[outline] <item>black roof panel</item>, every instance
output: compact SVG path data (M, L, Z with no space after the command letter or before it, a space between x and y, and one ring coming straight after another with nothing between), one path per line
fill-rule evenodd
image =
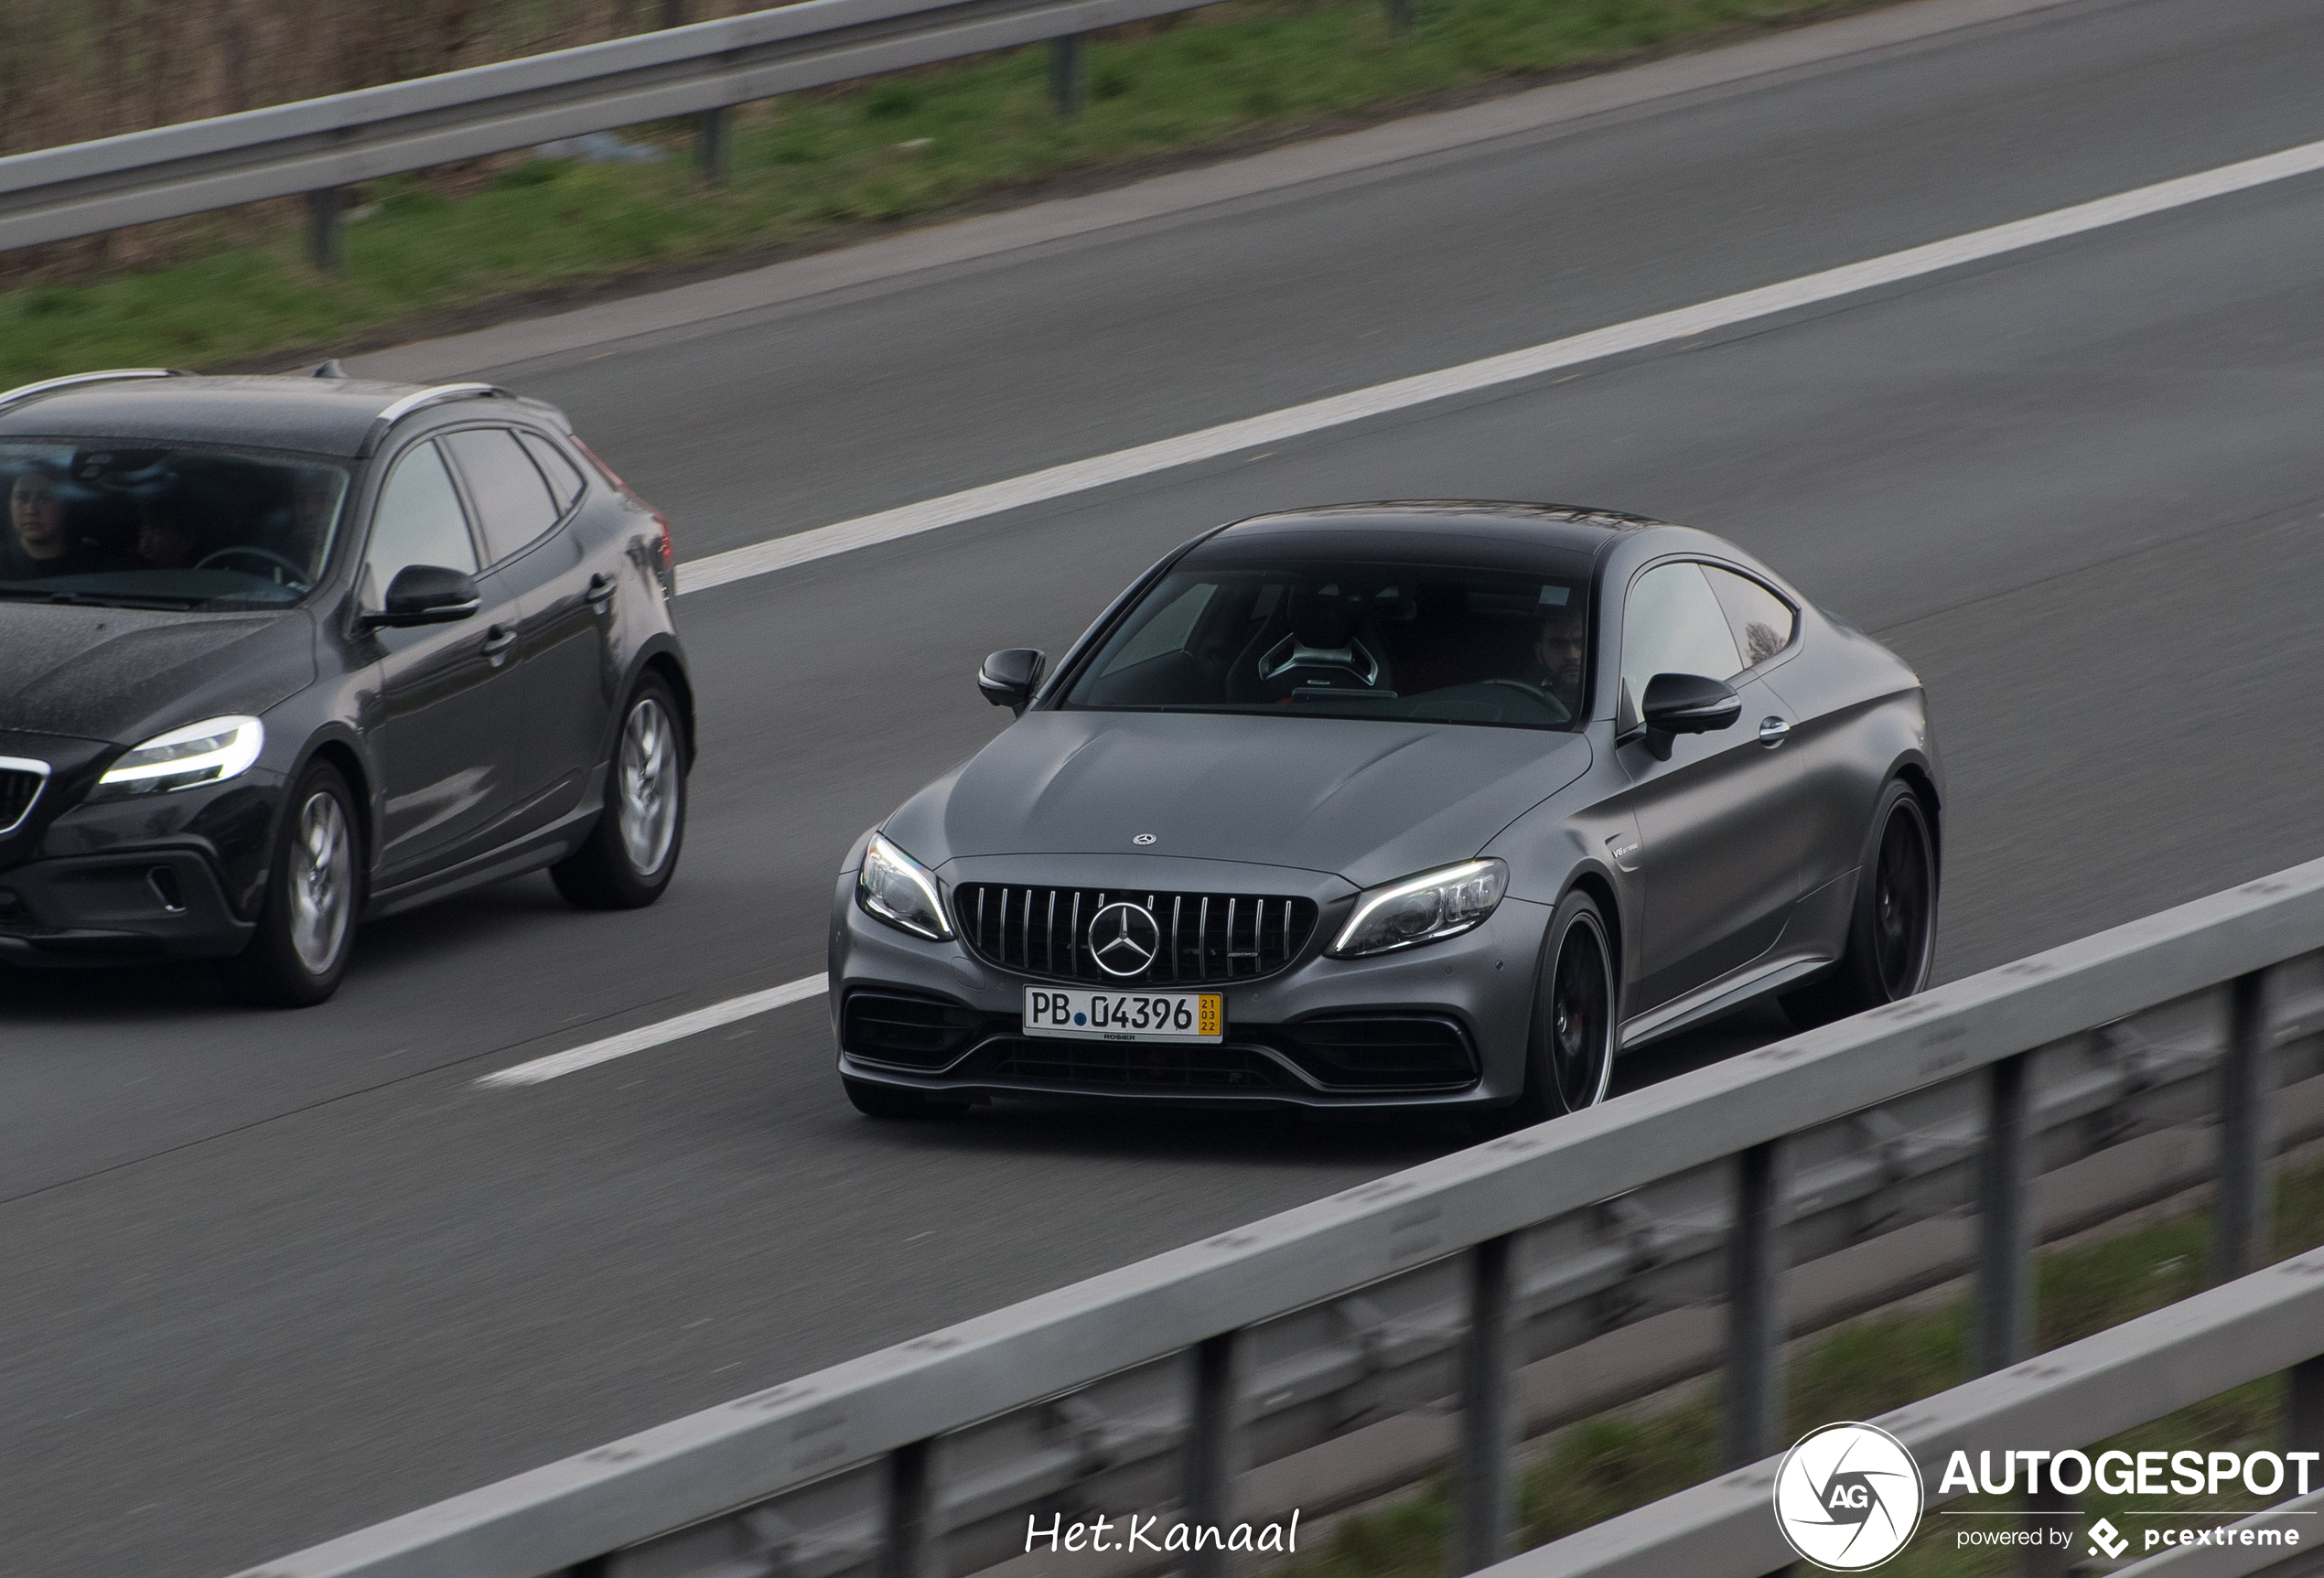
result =
M371 425L385 407L423 386L355 380L328 380L285 374L124 380L70 386L0 409L0 436L80 436L241 445L346 456L356 456Z

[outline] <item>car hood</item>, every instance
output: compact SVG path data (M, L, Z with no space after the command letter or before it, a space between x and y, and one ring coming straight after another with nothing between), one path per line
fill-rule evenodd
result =
M1581 775L1592 758L1587 739L1577 735L1481 726L1265 716L1060 711L1029 713L966 762L907 802L886 825L889 836L921 861L1026 853L1138 853L1286 866L1331 873L1363 886L1473 855L1506 826Z
M213 715L262 713L313 681L313 622L301 611L242 614L191 613L0 602L0 729L67 735L131 745L157 732Z

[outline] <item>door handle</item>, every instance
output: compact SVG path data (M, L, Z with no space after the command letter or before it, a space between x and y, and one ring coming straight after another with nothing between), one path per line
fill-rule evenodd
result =
M601 605L612 598L617 589L617 584L613 576L600 571L591 576L584 599L591 605Z
M1762 720L1759 726L1758 736L1759 742L1763 746L1773 748L1781 745L1787 737L1791 725L1787 720L1777 716L1770 716Z
M496 625L490 628L480 649L481 652L497 664L513 646L517 639L517 632L510 627Z

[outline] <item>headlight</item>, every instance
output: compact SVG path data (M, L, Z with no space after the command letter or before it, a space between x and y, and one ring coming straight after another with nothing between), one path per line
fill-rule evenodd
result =
M1328 951L1334 957L1358 957L1410 947L1459 934L1481 923L1497 907L1506 887L1507 865L1498 858L1484 858L1444 868L1364 891L1360 896L1354 911Z
M856 887L858 904L870 915L894 927L927 939L939 940L952 938L934 875L882 835L875 832L866 848Z
M228 716L203 721L150 738L118 759L99 779L100 787L120 794L156 793L220 782L241 775L255 762L264 747L264 731L260 719L249 716Z

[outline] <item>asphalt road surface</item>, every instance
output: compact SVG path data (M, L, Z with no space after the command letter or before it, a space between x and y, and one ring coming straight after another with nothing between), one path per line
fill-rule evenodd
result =
M1921 667L1952 771L1941 973L1955 976L2324 853L2323 622L2324 185L2310 177L2217 200L1712 341L1432 407L686 596L680 613L702 691L704 749L681 877L652 911L582 916L537 878L367 929L346 989L325 1009L268 1015L227 1007L197 970L0 980L0 1572L203 1578L1465 1144L1455 1127L986 1111L939 1125L876 1126L843 1102L821 1004L803 1004L523 1090L478 1090L479 1074L820 971L823 905L849 840L1006 721L974 692L976 660L1006 644L1062 649L1123 580L1196 530L1251 510L1344 499L1479 496L1604 504L1703 525L1742 542ZM1827 267L2323 137L2324 11L2303 0L2131 0L2087 5L994 262L492 372L567 405L588 438L673 518L689 557ZM1646 1060L1632 1081L1774 1033L1764 1014Z

